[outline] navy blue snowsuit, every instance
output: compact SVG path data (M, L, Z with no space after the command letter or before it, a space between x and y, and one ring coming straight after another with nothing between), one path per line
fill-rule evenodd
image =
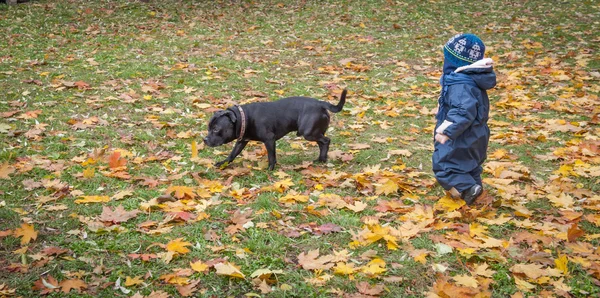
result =
M442 89L439 101L439 109L436 117L437 121L436 129L446 121L453 123L442 132L451 139L443 144L434 141L435 150L432 157L433 169L436 179L444 189L449 190L453 187L461 193L476 184L482 185L481 177L482 169L481 165L486 159L490 131L487 124L489 112L489 101L486 90L493 88L496 84L496 76L492 68L472 69L457 73L453 72L455 67L449 69L448 65L444 65L444 74L440 80Z

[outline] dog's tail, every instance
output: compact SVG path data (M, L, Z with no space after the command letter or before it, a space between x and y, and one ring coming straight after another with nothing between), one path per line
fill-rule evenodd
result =
M336 113L341 111L345 103L347 91L348 90L344 89L341 95L341 97L339 103L336 105L332 105L334 104L327 103L327 109L330 111L334 113Z

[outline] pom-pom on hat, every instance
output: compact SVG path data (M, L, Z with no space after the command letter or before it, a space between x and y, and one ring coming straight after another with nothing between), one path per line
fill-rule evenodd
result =
M482 40L474 34L457 34L448 40L443 49L445 61L455 67L459 67L469 65L484 58L485 50L485 46Z

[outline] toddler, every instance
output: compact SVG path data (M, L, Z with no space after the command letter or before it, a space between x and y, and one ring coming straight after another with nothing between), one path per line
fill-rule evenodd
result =
M484 58L485 46L481 39L472 34L457 34L448 41L443 48L444 58L443 73L440 79L441 88L434 139L434 152L432 157L433 169L436 178L442 187L454 196L460 196L468 205L472 204L483 191L481 178L482 170L482 164L486 159L490 131L487 124L489 112L489 99L486 91L496 86L496 76L493 70L493 61L489 58Z

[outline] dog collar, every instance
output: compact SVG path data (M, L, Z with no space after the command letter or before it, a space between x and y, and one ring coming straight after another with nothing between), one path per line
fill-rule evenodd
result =
M240 141L242 141L245 133L246 127L246 119L244 111L241 107L241 106L236 105L236 106L240 113L241 117L241 123L240 134L237 140Z

